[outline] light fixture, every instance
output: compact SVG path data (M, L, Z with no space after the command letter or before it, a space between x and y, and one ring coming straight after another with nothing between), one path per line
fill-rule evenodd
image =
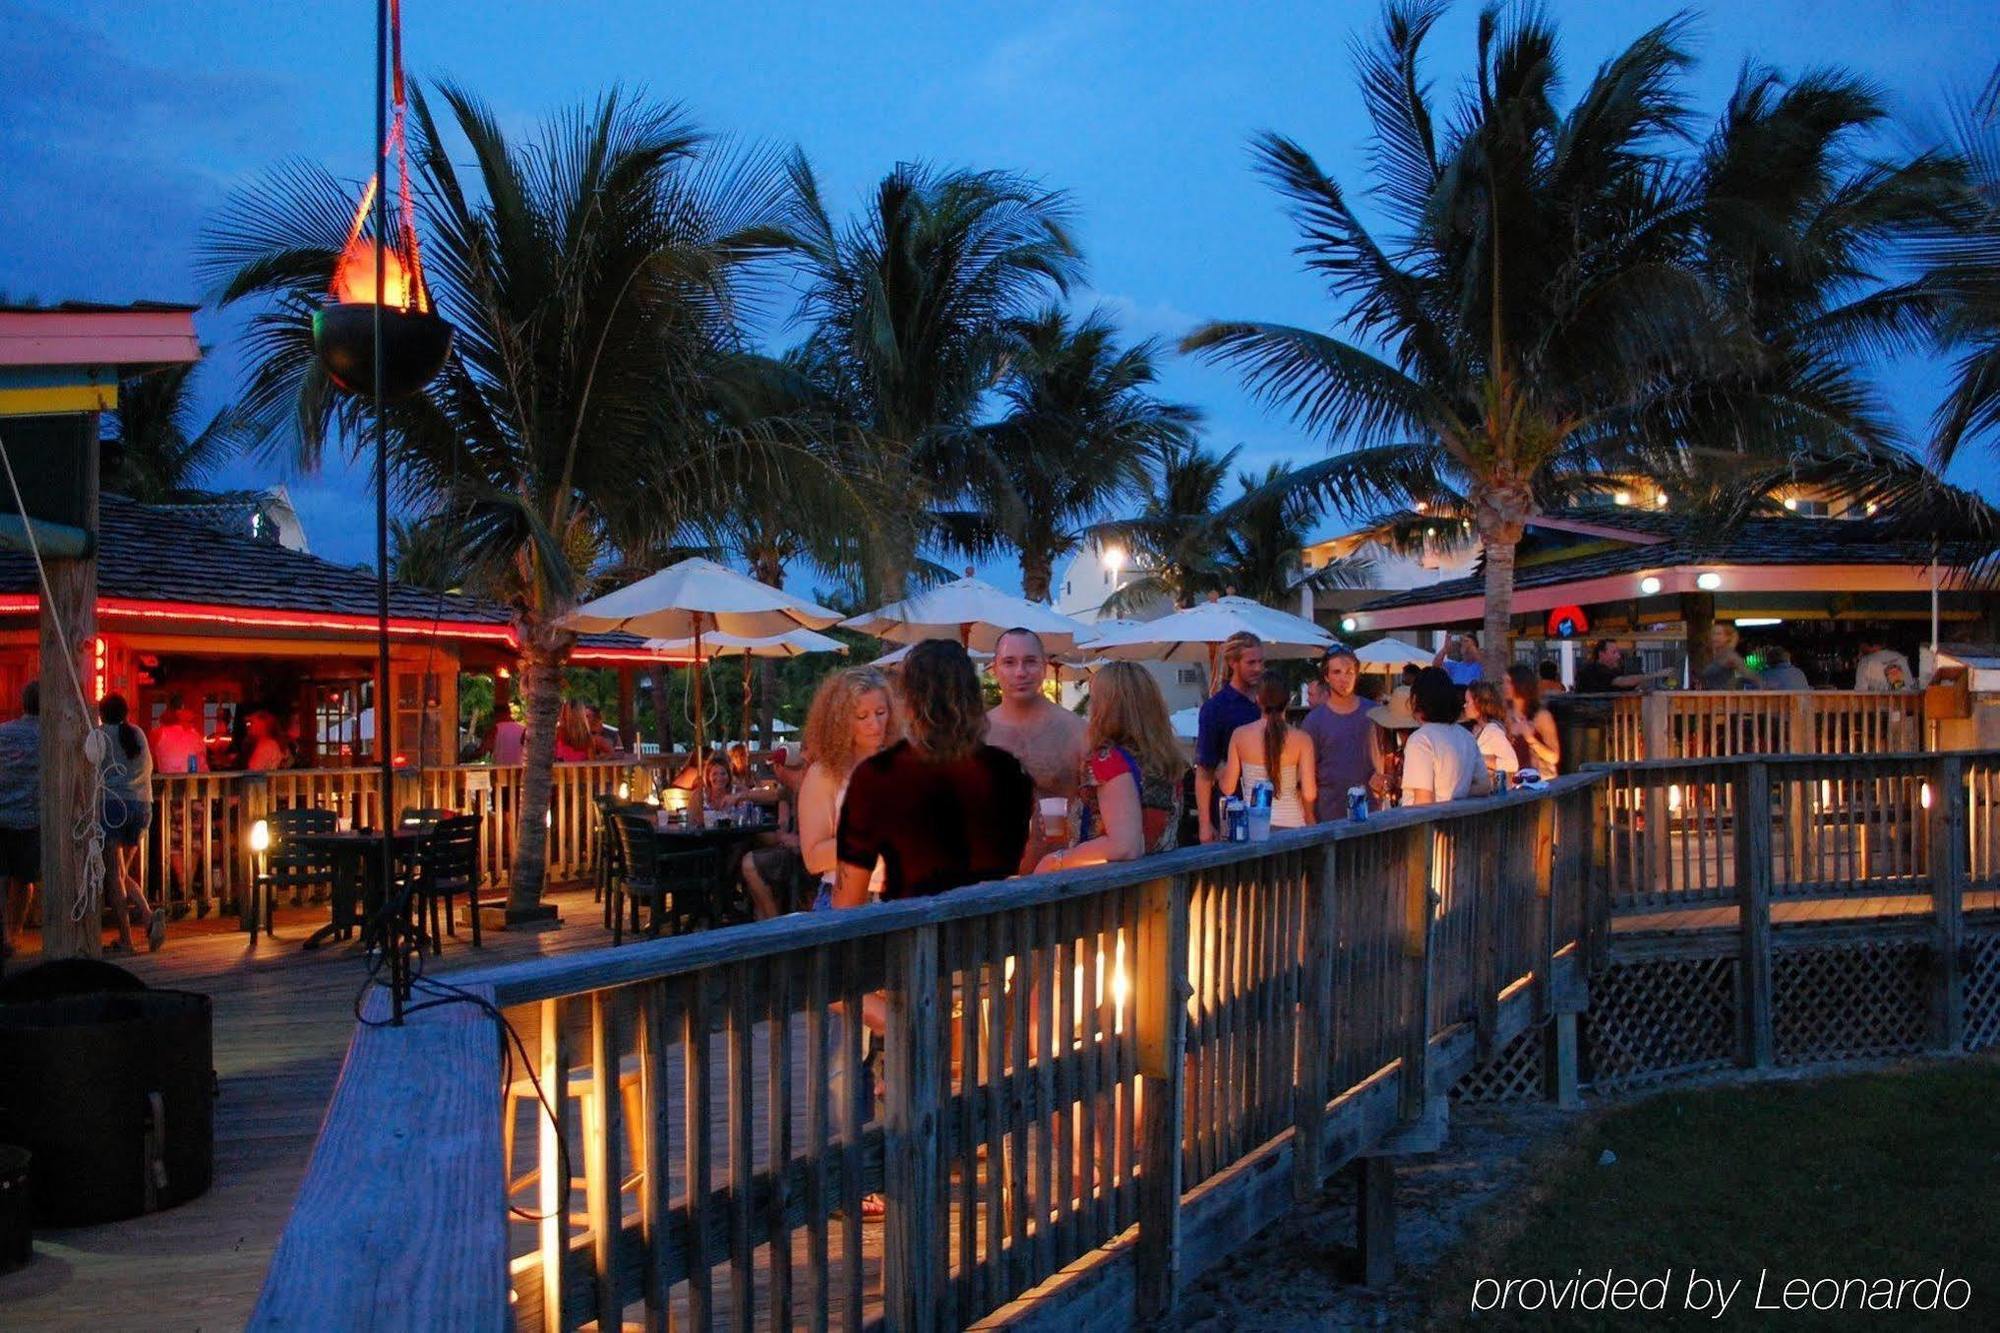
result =
M1677 814L1681 810L1683 798L1680 786L1676 784L1670 784L1667 789L1668 812Z
M385 140L379 146L378 169L365 188L333 270L329 304L312 313L313 349L331 380L348 394L391 401L417 393L440 371L449 352L453 329L435 313L423 276L416 231L413 195L407 167L405 85L401 54L399 5L392 4L389 22L392 33L392 110ZM386 191L387 162L392 154L397 172L395 217L392 223L386 198L378 209L378 191ZM376 231L363 235L372 207L376 214ZM375 364L379 336L382 365Z
M1920 784L1920 804L1923 809L1928 810L1932 807L1932 794L1930 785L1927 781Z
M1665 509L1668 504L1668 496L1664 491L1656 492L1654 503L1656 508Z
M270 832L267 820L259 819L252 824L249 835L249 843L251 851L261 854L268 850L270 843Z
M1651 596L1659 593L1662 587L1661 580L1655 576L1645 576L1640 581L1640 591L1645 595Z
M1794 497L1786 497L1783 502L1784 508L1788 511L1796 512L1798 505L1798 500Z
M1782 618L1770 617L1756 617L1752 618L1737 618L1732 622L1737 628L1754 628L1775 626L1783 623Z
M1340 626L1343 632L1354 632L1357 628L1357 622L1356 618L1350 616L1348 617L1343 617L1340 622Z
M628 782L621 781L617 789L617 797L620 802L627 802L630 798L630 786Z
M1631 495L1629 491L1623 490L1614 491L1613 500L1614 504L1618 506L1629 506L1631 503Z
M1697 576L1696 583L1698 588L1705 591L1713 591L1721 586L1722 579L1719 574L1711 571L1702 573Z
M1866 515L1872 517L1877 513L1879 507L1877 502L1870 501L1866 503L1865 510Z
M1126 560L1126 554L1121 546L1113 545L1106 548L1103 553L1103 562L1115 580L1119 574Z

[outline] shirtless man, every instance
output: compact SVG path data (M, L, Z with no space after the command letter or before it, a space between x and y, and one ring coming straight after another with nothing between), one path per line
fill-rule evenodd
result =
M1087 731L1083 720L1046 698L1042 692L1048 669L1047 653L1037 633L1020 627L1005 632L997 642L991 666L1002 693L1001 702L988 712L988 743L1014 754L1034 781L1036 800L1047 797L1075 798ZM1044 849L1041 845L1041 821L1037 817L1027 863L1031 867Z

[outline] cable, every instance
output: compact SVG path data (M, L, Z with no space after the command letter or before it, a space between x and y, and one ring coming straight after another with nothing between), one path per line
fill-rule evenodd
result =
M101 819L108 768L118 777L126 776L123 766L110 758L107 740L101 730L93 726L84 737L83 754L89 765L90 795L72 827L72 838L83 845L82 886L71 909L72 922L80 923L101 910L103 881L105 873L104 853L105 833ZM23 528L39 580L42 610L53 624L81 717L89 724L92 708L75 665L78 645L74 644L57 608L35 530L12 467L4 436L0 436L0 468L4 468L16 510L22 516Z

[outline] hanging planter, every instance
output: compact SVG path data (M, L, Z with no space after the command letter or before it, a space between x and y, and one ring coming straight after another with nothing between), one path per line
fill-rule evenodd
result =
M381 401L393 401L419 392L441 369L451 346L452 327L434 312L422 272L407 164L405 133L405 93L401 59L399 6L391 0L393 114L382 156L394 156L398 174L398 194L394 222L369 232L365 227L380 184L380 174L368 181L330 284L331 303L314 312L312 324L315 352L330 378L347 393L373 398L378 390L376 351L379 314L381 357L379 388Z

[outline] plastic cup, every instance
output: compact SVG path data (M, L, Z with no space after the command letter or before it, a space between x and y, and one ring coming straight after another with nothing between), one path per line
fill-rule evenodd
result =
M1247 810L1248 826L1248 841L1253 842L1265 842L1270 839L1272 827L1272 808L1268 806L1252 806Z
M1044 836L1051 843L1066 844L1069 837L1069 802L1064 797L1041 798L1039 804Z

